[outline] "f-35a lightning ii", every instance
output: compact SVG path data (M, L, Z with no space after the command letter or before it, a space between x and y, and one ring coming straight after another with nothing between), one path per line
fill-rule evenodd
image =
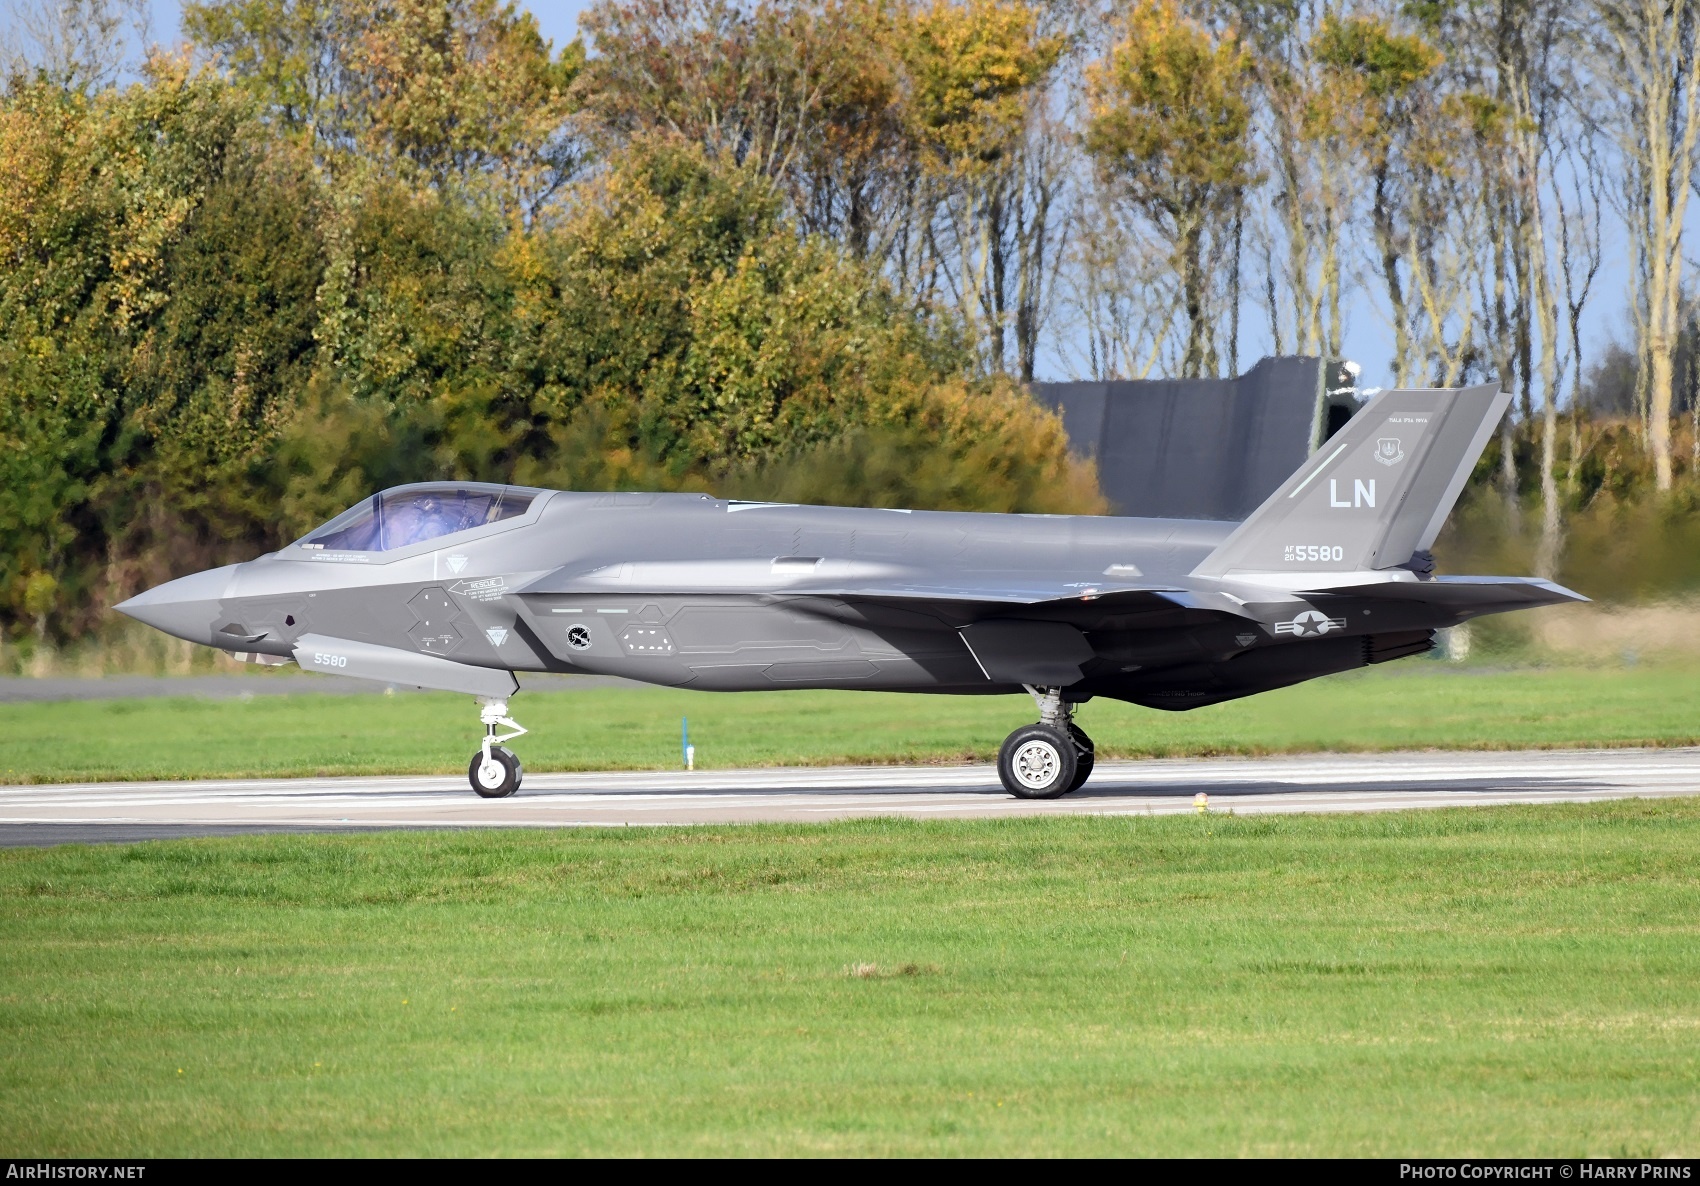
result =
M739 502L695 494L578 493L473 483L429 483L384 490L277 553L165 583L116 608L173 635L263 663L295 662L308 670L475 695L486 734L468 769L473 791L498 798L519 789L523 766L505 744L525 731L508 716L517 671L603 674L708 691L839 688L966 694L1031 693L1040 717L1005 740L997 764L1004 787L1020 798L1051 798L1082 786L1093 768L1094 742L1072 721L1075 706L1097 695L1170 711L1190 709L1431 650L1435 631L1481 615L1583 598L1544 579L1434 575L1429 549L1510 398L1491 385L1461 390L1396 390L1376 397L1243 522L928 512Z

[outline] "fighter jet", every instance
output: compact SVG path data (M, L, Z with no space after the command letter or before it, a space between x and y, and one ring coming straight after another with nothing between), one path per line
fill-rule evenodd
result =
M1162 710L1186 710L1430 651L1437 630L1486 614L1583 599L1542 578L1434 575L1430 548L1511 397L1488 385L1463 390L1390 390L1372 400L1243 522L862 509L731 500L700 494L587 493L468 482L435 482L385 489L278 552L168 582L118 605L119 611L176 636L256 662L476 696L485 735L469 766L470 787L483 797L506 797L521 787L523 765L506 744L526 731L508 715L518 672L591 673L709 691L829 688L987 695L1029 692L1039 717L1003 742L997 765L1004 788L1019 798L1053 798L1082 786L1094 768L1094 742L1072 719L1077 705L1101 696Z

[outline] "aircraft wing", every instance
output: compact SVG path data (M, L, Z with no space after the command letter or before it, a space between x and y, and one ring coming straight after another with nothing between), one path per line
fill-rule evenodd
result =
M636 562L553 570L517 591L525 595L572 594L742 595L759 597L832 598L887 604L906 609L982 607L995 615L999 607L1031 611L1085 601L1106 603L1102 608L1182 608L1257 620L1255 587L1195 577L1176 583L1083 572L1040 573L1020 570L955 572L949 575L905 566L850 561L782 559ZM1420 603L1475 615L1588 599L1552 582L1534 577L1444 576L1430 579L1332 583L1325 579L1302 588L1269 589L1272 600L1319 596Z
M1113 598L1151 602L1180 589L1175 585L1086 573L1041 574L1028 571L972 571L952 574L947 580L941 574L897 565L827 560L790 561L784 558L772 560L632 562L579 570L557 569L516 591L523 595L572 594L700 594L799 597L831 597L906 604L939 603L1033 606L1045 603Z
M1013 576L1006 579L978 579L970 577L951 585L920 582L879 584L830 590L797 590L809 595L842 597L855 600L900 603L943 603L1035 607L1058 603L1089 601L1132 603L1164 601L1166 594L1182 592L1171 586L1094 585L1088 582L1047 582Z
M619 594L671 596L732 595L793 602L809 613L809 600L871 605L934 616L955 628L984 676L998 684L1060 686L1076 683L1095 650L1062 611L1090 601L1096 607L1135 610L1173 610L1180 607L1236 612L1237 606L1216 594L1222 605L1206 604L1212 594L1187 592L1171 585L1093 572L1042 573L1029 570L956 570L946 573L914 566L781 557L767 560L634 562L556 570L516 591L522 596Z

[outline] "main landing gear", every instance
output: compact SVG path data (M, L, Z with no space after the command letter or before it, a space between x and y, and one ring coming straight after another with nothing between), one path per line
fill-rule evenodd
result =
M523 768L519 758L501 744L528 732L507 716L507 701L480 697L481 720L487 730L480 751L473 756L469 769L469 780L474 791L483 798L507 797L517 791L523 778ZM513 731L497 735L498 725Z
M1053 799L1081 787L1091 774L1095 760L1094 743L1072 719L1073 705L1063 700L1060 689L1026 686L1039 708L1041 722L1015 730L1002 745L998 761L998 774L1005 788L1017 798Z

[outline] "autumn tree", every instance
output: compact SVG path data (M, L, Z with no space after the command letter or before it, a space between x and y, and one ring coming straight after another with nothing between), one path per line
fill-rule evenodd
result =
M890 96L872 67L882 47L879 8L852 4L740 4L727 0L605 0L585 13L584 24L598 51L580 86L585 101L607 130L623 140L662 130L771 179L785 178L809 149L812 138L837 116L857 122L889 105Z
M1247 94L1252 58L1233 31L1214 32L1187 17L1169 0L1143 0L1131 8L1119 24L1120 38L1106 57L1089 68L1090 111L1084 134L1085 146L1117 191L1166 240L1180 290L1187 335L1180 367L1183 377L1215 374L1219 360L1214 324L1221 308L1213 291L1232 216L1244 190L1257 179Z
M1262 237L1266 310L1275 354L1295 352L1337 359L1344 349L1344 300L1350 280L1347 274L1353 224L1360 211L1356 199L1358 162L1352 133L1356 108L1350 94L1319 55L1318 25L1326 18L1321 4L1304 1L1282 5L1242 4L1243 35L1252 54L1256 92L1265 115L1259 132L1267 147L1270 187L1266 200L1274 221Z
M530 218L572 176L582 156L568 125L576 105L569 92L583 64L583 47L575 41L558 52L539 34L535 18L497 0L210 0L185 5L185 30L262 103L269 116L322 152L352 156L400 171L429 185L461 184L494 196L503 208Z
M145 0L0 0L0 79L33 77L87 94L110 86L127 63L137 64L147 55L150 11Z
M515 344L536 417L558 425L589 416L619 436L621 447L648 453L660 464L712 476L833 438L855 423L886 420L906 398L951 375L965 360L958 343L934 331L859 262L846 258L822 238L798 236L778 194L761 175L674 139L637 141L588 191L567 223L515 246L510 266L519 283L515 311Z
M1700 140L1700 90L1694 77L1700 45L1700 7L1688 0L1596 0L1592 7L1590 49L1597 86L1598 117L1614 142L1621 165L1621 210L1635 257L1633 307L1638 325L1649 445L1659 491L1670 490L1673 482L1672 425L1676 349L1682 321L1685 219Z
M568 92L583 63L582 44L572 41L558 55L538 31L535 17L491 0L392 0L382 5L349 56L360 87L357 98L367 123L363 138L387 156L407 161L439 187L455 178L494 178L525 212L533 212L571 176L579 156L566 127L575 105Z
M1414 227L1409 211L1425 178L1427 160L1414 139L1424 117L1437 108L1423 88L1441 62L1441 54L1415 34L1399 34L1378 16L1341 17L1326 16L1316 34L1314 51L1337 92L1350 135L1370 184L1370 221L1378 272L1390 309L1395 337L1395 378L1400 384L1412 380L1417 356L1411 332L1415 298L1403 266Z
M362 486L433 477L482 477L582 489L699 489L802 500L996 509L1092 509L1100 505L1090 468L1070 458L1059 422L1006 380L964 381L964 345L904 303L870 269L819 237L800 236L767 178L672 138L649 138L614 156L563 221L525 236L510 236L493 255L479 248L475 226L458 228L424 198L376 214L367 242L363 338L343 355L335 388L313 398L282 444L283 488L277 501L302 529ZM428 284L409 281L427 250L436 256ZM437 327L429 336L393 337L398 326Z
M1519 0L1487 10L1473 24L1493 37L1480 39L1494 47L1495 94L1507 117L1494 146L1509 149L1494 156L1495 174L1505 180L1516 245L1524 341L1532 340L1533 364L1524 363L1523 390L1538 379L1541 412L1540 491L1542 509L1540 542L1535 559L1536 571L1549 578L1557 574L1561 541L1560 500L1556 473L1564 338L1560 328L1558 287L1553 274L1553 250L1568 247L1571 228L1557 190L1557 171L1564 166L1557 128L1564 111L1566 77L1560 59L1579 31L1570 18L1572 7L1557 0ZM1570 337L1579 353L1578 334ZM1525 420L1531 411L1525 398Z
M169 537L181 561L210 560L254 523L249 465L262 455L293 408L292 385L310 364L321 260L314 215L316 193L296 161L271 157L244 101L215 78L158 58L146 82L89 96L43 81L12 93L0 108L0 485L0 605L52 602L59 630L79 629L89 608L132 590L137 558Z
M1053 149L1060 129L1044 132L1042 103L1046 79L1064 50L1065 37L1042 29L1038 8L996 0L938 1L912 14L903 27L900 50L906 70L903 117L919 150L929 253L920 258L938 267L938 278L981 342L987 369L1006 370L1010 338L1015 339L1018 373L1031 381L1046 285L1048 253L1055 250L1054 209L1060 182Z
M307 138L310 143L346 143L350 140L346 95L350 87L346 55L363 33L368 9L353 0L192 0L183 7L183 31L190 40L210 54L243 87L258 98L270 118L286 133Z
M975 0L916 8L873 0L735 3L731 0L604 0L584 22L597 50L578 89L615 145L657 132L673 135L771 180L804 230L836 237L854 256L875 262L918 307L945 306L972 325L987 370L1015 369L1031 378L1050 275L1060 171L1055 143L1035 136L1033 125L1046 82L1065 44L1061 34L1040 28L1042 11L1022 4Z
M912 159L898 112L900 63L894 52L898 10L880 0L828 0L818 3L758 3L750 7L719 0L607 0L586 12L583 25L598 50L578 88L604 137L616 144L661 131L702 146L707 153L756 170L781 189L802 229L836 238L858 257L884 260L906 208Z

